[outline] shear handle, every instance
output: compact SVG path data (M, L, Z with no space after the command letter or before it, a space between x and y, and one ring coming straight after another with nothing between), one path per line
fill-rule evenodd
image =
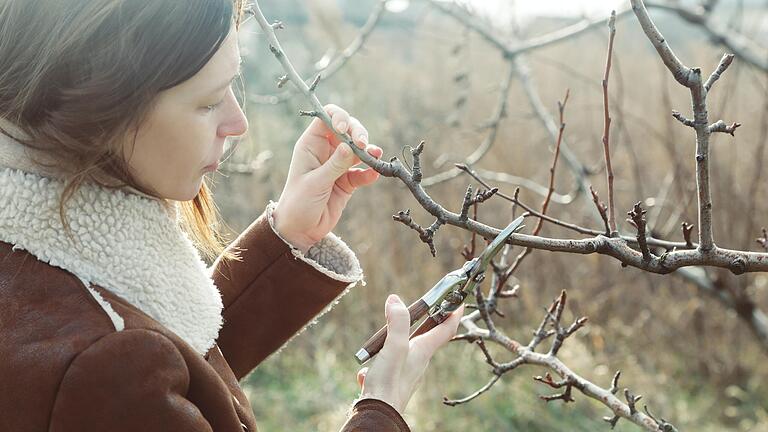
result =
M387 336L387 326L385 325L370 338L356 354L355 356L359 363L362 364L379 352L383 346ZM409 326L411 326L428 312L429 306L423 299L419 299L408 307L410 318L410 322Z
M451 313L453 313L464 301L467 295L467 291L458 291L448 295L445 300L441 303L440 307L426 318L411 334L409 338L413 338L427 332L438 325L445 321Z
M428 312L430 308L441 303L446 295L457 287L463 285L467 280L467 269L463 268L451 272L446 275L425 294L418 300L408 307L410 318L409 328L411 326ZM369 339L355 355L357 361L361 364L365 362L376 354L383 346L387 334L385 325ZM466 267L471 262L467 262L464 267Z
M427 332L441 323L446 319L441 315L435 315L433 316L428 316L410 336L410 338L413 338Z

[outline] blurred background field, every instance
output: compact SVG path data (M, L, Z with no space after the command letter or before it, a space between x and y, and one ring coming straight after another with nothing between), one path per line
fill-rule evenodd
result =
M599 255L569 255L535 250L516 273L521 297L500 303L507 318L494 320L509 336L527 343L546 306L565 288L569 295L566 321L586 314L590 323L564 344L559 356L577 373L607 388L616 369L623 371L620 385L642 395L652 412L672 421L682 431L768 431L768 353L736 313L675 274L662 276L620 266L617 260ZM410 303L447 272L464 263L459 251L471 235L450 226L438 231L436 259L413 231L393 221L391 215L410 207L415 220L425 226L433 221L397 180L382 178L374 185L356 192L335 232L358 254L368 284L355 286L335 307L243 380L263 431L337 431L358 391L354 353L365 339L384 322L383 307L386 296L394 292ZM403 147L427 141L423 159L425 177L448 169L472 152L488 133L476 127L491 117L508 64L486 41L420 0L399 13L387 12L364 46L339 73L321 83L317 94L322 102L339 104L361 120L387 157L401 156ZM696 222L694 134L668 115L674 109L690 115L690 94L670 76L631 14L618 22L610 87L613 157L620 232L635 234L621 215L642 200L654 218L655 234L681 242L680 221ZM610 430L602 418L608 409L576 392L575 403L545 402L537 397L552 391L530 378L544 371L527 365L505 375L491 390L466 405L443 406L442 397L461 398L485 384L492 375L479 349L464 342L453 342L438 352L404 416L415 431L579 431ZM251 129L213 181L216 200L234 236L260 214L269 200L278 200L287 173L293 144L310 121L295 114L310 107L301 95L271 105L267 96L281 93L274 84L282 72L253 20L241 32L241 51L244 57L244 89L241 95ZM762 152L768 126L768 75L737 59L709 96L710 121L742 122L735 138L723 133L712 137L712 183L715 243L726 248L761 250L754 240L768 221L767 187L764 179ZM564 136L578 158L596 171L587 180L606 197L601 138L603 125L601 84L607 46L607 27L601 27L527 55L535 86L551 115L557 115L557 103L570 88ZM333 49L341 50L354 39L376 1L259 1L267 18L284 22L287 28L279 33L284 49L304 78L314 76L316 63ZM518 80L514 80L495 146L475 167L512 174L547 184L552 157L552 139L536 117ZM710 73L725 51L695 27L670 14L651 13L682 61ZM767 2L722 2L717 17L758 42L768 40ZM540 35L577 21L579 16L530 16L520 20L513 11L492 23L507 32L516 27L524 38ZM768 308L768 279L765 274L735 276L724 270L706 269L713 281L747 291L760 308ZM550 215L600 230L590 197L583 195L568 205L552 203ZM471 178L462 176L428 189L433 199L456 212ZM493 198L479 208L479 221L501 228L511 220L510 204ZM575 190L574 177L560 161L555 191L564 195ZM576 234L546 223L542 236L580 239ZM251 164L255 169L249 175L226 171L232 164ZM520 198L537 208L542 198L523 188ZM600 11L591 6L588 13L608 17L613 4ZM620 420L615 430L638 430L635 426ZM491 347L500 362L514 357ZM515 186L496 183L510 195ZM457 82L454 78L466 72L468 80Z

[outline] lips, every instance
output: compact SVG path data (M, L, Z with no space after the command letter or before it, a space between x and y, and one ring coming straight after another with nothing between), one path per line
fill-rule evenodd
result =
M215 169L216 168L220 165L220 161L223 155L223 151L216 159L215 161L209 164L204 168L206 169L211 168Z
M212 164L205 167L204 170L207 171L215 171L219 166L219 162L216 162Z

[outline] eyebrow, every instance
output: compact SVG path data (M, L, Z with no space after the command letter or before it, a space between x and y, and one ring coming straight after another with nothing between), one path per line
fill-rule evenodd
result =
M241 76L242 72L242 65L243 61L242 57L240 57L236 74L228 81L222 84L209 92L211 93L215 93L225 88L233 83L237 78Z

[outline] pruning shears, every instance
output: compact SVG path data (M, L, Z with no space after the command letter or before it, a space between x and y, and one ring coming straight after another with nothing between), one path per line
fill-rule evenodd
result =
M461 268L449 272L418 300L411 304L408 308L411 326L426 314L428 316L417 329L410 334L409 339L428 331L441 323L464 302L469 293L473 293L476 288L485 278L485 272L492 260L503 247L510 236L523 228L524 217L520 216L508 225L483 251L479 256L465 262ZM369 339L355 355L359 363L363 364L379 352L383 346L387 333L386 324Z

